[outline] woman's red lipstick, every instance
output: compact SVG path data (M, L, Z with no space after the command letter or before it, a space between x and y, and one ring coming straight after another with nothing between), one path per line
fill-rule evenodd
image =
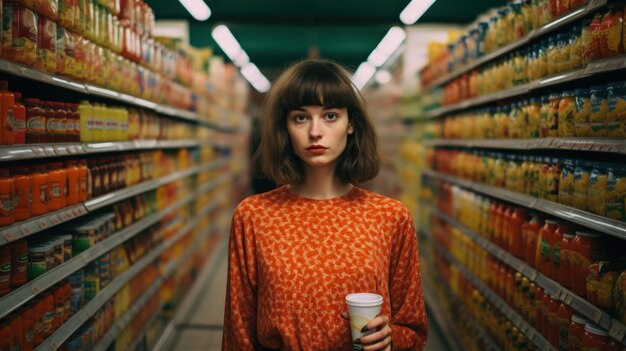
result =
M312 145L306 148L306 150L310 152L315 154L319 154L324 153L327 148L320 145Z

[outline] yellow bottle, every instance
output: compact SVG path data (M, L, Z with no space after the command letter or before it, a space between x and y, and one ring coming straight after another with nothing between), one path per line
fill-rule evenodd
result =
M80 117L80 141L83 143L88 143L93 142L93 117L94 113L93 106L87 101L82 101L79 105L78 109Z

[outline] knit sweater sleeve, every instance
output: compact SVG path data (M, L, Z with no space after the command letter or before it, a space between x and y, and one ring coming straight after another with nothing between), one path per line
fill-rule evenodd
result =
M222 343L222 350L250 350L259 349L260 345L258 341L256 330L257 312L257 288L253 229L250 225L246 225L246 219L239 206L235 211L231 225L228 252L229 256L226 299L224 317L224 325Z
M428 326L422 292L422 288L418 254L418 247L416 234L410 214L406 211L402 216L400 223L392 241L390 274L391 310L392 346L394 350L422 350L425 346L428 330Z

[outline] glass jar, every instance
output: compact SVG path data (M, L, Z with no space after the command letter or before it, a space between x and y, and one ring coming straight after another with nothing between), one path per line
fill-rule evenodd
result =
M569 253L571 276L571 291L583 298L586 298L586 279L589 265L595 260L600 249L602 234L580 231L576 231L576 234L570 245L570 255Z

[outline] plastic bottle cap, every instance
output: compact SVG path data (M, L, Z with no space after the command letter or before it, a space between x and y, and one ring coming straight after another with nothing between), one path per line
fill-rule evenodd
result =
M557 225L559 224L559 221L558 220L550 219L549 220L545 220L546 224Z

